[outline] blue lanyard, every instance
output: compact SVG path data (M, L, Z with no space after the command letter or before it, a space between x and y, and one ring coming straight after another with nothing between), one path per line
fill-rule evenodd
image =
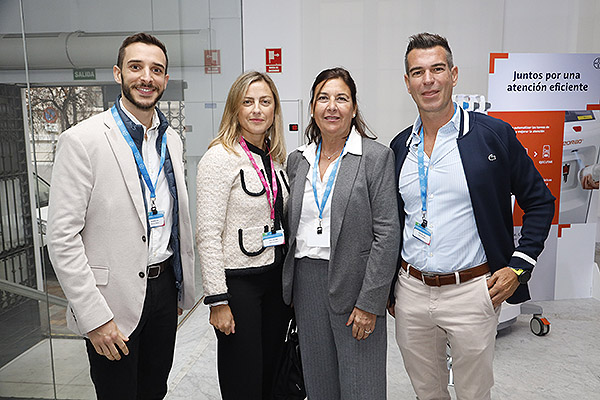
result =
M111 111L114 119L122 134L132 151L140 172L150 192L151 208L152 214L157 214L157 211L155 203L156 195L156 186L158 182L158 178L165 162L166 152L166 131L163 135L161 145L161 152L160 165L156 180L154 184L152 182L142 157L135 143L126 128L117 110L115 105L113 105Z
M420 194L422 206L422 221L421 226L426 227L427 225L427 221L426 217L427 213L427 197L428 171L429 165L425 169L424 160L424 134L423 127L421 124L420 135L421 140L417 147L418 165L418 171L420 187Z
M419 135L421 140L417 147L418 165L418 169L420 188L420 195L422 206L422 222L420 226L427 227L427 198L428 176L429 163L426 169L424 163L424 130L422 122ZM458 109L454 104L455 111L451 120L453 119ZM461 130L462 132L462 114L461 116ZM461 131L458 135L462 135Z
M323 194L322 202L320 205L319 203L317 191L316 184L318 177L319 162L321 150L322 141L318 144L316 155L315 162L313 166L313 175L312 184L313 192L315 200L319 213L319 226L321 226L322 214L331 191L339 166L348 138L346 138L346 141L342 150L339 156L329 177L325 190Z

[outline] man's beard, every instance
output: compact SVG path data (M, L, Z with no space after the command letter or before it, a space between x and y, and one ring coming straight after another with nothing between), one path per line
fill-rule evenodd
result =
M131 93L131 88L127 86L122 82L121 85L122 92L124 97L132 103L133 105L142 110L149 110L154 108L157 103L161 98L165 90L159 92L157 97L151 104L147 104L141 103L134 99ZM156 89L158 89L154 86L141 86Z

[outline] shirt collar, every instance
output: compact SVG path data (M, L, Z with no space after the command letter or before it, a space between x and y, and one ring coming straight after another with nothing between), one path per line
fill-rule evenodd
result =
M438 132L441 136L455 135L458 137L459 132L460 128L460 117L461 113L460 106L453 102L455 111L450 121L440 128ZM419 114L413 125L412 132L407 141L407 146L411 144L414 145L418 145L420 142L420 133L422 122Z
M141 125L143 128L146 132L146 128L132 113L123 106L122 98L119 98L119 104L122 111L130 118L133 123L137 125ZM157 129L160 123L160 120L156 111L156 109L154 109L153 113L152 124L151 126L147 131L153 131Z
M345 148L344 154L349 153L361 156L362 154L362 138L358 132L353 128L348 138Z
M353 127L347 140L342 156L348 153L360 156L362 155L362 138L358 132ZM318 143L312 142L297 149L302 152L304 156L308 161L311 166L314 164L317 147Z
M251 143L248 141L246 141L247 146L250 151L262 157L268 154L268 151L265 151L255 146ZM267 138L267 149L270 145L270 143Z

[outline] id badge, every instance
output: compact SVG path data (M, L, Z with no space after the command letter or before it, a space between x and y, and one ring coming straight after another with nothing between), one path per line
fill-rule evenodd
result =
M163 227L165 224L165 219L164 212L160 211L155 214L151 212L148 213L148 218L150 227L153 228Z
M283 229L281 229L274 232L270 232L264 233L262 234L262 238L263 246L266 247L271 247L281 245L285 243L285 238Z
M432 233L431 230L426 227L421 226L421 224L417 222L416 221L413 231L413 237L414 237L419 240L428 245L430 245Z
M308 229L307 245L310 247L326 247L326 248L330 247L330 228L323 226L321 230L318 230L319 224L317 219L312 227Z

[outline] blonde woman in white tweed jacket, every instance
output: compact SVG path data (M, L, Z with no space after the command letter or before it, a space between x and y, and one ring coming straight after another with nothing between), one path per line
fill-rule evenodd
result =
M281 273L287 247L284 243L286 223L285 213L289 189L284 167L286 154L284 143L281 110L277 89L268 75L252 71L243 74L236 80L230 89L218 135L212 142L198 165L197 184L197 233L196 237L204 287L205 303L210 305L210 323L214 326L218 341L217 362L222 399L270 399L276 365L283 346L290 310L283 302Z

